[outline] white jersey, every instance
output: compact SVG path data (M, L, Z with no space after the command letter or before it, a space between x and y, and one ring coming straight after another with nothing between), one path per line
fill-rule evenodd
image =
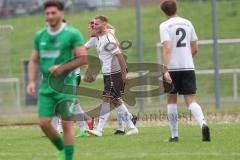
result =
M114 35L115 34L115 30L113 29L107 29L107 31Z
M193 41L197 41L198 39L194 28L192 24L189 20L179 17L173 17L164 22L160 24L160 37L161 43L162 43L166 41L170 41L171 45L171 54L170 61L167 67L171 71L192 70L194 70L194 65L191 51L191 47L190 43Z
M80 75L81 71L80 72L80 67L79 67L75 69L75 74L76 74Z
M118 46L118 42L115 38L113 34L110 32L98 37L91 37L87 43L85 45L86 48L90 48L95 47L97 48L98 55L101 61L102 69L102 73L105 75L107 75L120 72L121 68L117 59L116 54L120 53L120 50Z

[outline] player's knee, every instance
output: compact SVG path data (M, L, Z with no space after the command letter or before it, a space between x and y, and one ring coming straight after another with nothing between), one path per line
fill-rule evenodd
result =
M186 105L189 106L191 103L196 102L196 99L194 95L188 95L190 96L186 95L184 97Z
M176 104L177 102L177 95L175 94L169 94L168 97L168 104Z
M40 119L39 118L38 123L41 128L48 128L51 124L51 120L49 119Z
M64 133L69 132L73 129L73 122L71 121L62 121L62 125Z

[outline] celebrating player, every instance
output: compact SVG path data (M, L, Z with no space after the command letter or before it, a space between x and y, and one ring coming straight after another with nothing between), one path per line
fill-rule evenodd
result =
M173 83L175 88L168 96L168 104L167 106L169 123L171 132L170 142L174 142L178 141L178 123L177 100L177 93L184 96L185 102L187 106L193 115L196 119L202 130L202 141L210 141L210 132L204 117L202 110L200 106L196 101L196 81L194 68L193 57L197 54L198 48L197 41L198 39L193 26L191 22L188 20L178 16L177 13L177 4L176 0L163 0L160 5L161 9L165 14L168 19L164 22L160 24L160 38L163 45L163 60L169 71L165 73L165 77L168 83Z
M127 79L127 70L125 61L120 50L118 46L118 41L112 33L108 31L108 21L107 17L103 16L97 16L94 20L94 36L85 44L86 48L96 47L98 52L99 57L101 61L102 67L102 71L104 75L104 84L103 101L101 109L101 114L100 114L98 126L93 130L89 130L89 133L98 136L102 136L102 132L105 124L107 122L110 112L109 114L111 103L115 106L119 117L121 117L120 119L126 123L129 130L125 135L130 135L137 134L138 130L133 123L131 119L132 117L127 108L122 100L121 96L124 90L124 84ZM109 46L113 46L113 48L108 48ZM86 81L88 81L88 77L86 77Z
M49 78L51 74L58 76L75 69L83 65L87 64L87 54L86 49L84 46L84 40L80 32L76 29L63 22L64 14L64 6L62 2L51 0L44 2L44 8L45 16L48 26L37 32L35 38L34 45L34 49L32 53L28 68L29 72L29 83L27 87L28 94L32 96L36 96L35 90L36 84L36 76L39 67L43 77L43 78L38 95L38 108L39 124L42 130L45 134L48 137L59 152L58 156L58 160L73 160L74 150L74 133L73 122L64 120L62 121L63 129L63 141L51 124L51 120L55 115L55 107L59 102L66 101L73 103L75 102L75 95L66 95L53 90L49 83ZM76 85L76 74L72 73L66 78L66 82L71 85Z
M117 112L117 121L118 125L116 130L114 134L117 135L124 135L125 133L125 127L124 122L121 117L120 112ZM88 42L88 43L92 43L93 40L94 42L96 37L95 35L97 34L95 29L94 28L94 19L90 21L88 25L88 31L90 38ZM115 29L111 24L107 23L106 26L106 33L109 33L113 35L113 37L115 33ZM132 121L135 126L137 121L137 116L130 113L130 116ZM119 45L119 42L116 43Z

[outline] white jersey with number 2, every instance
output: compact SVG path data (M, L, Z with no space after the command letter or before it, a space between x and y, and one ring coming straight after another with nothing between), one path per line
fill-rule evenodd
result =
M175 71L190 70L194 70L194 65L191 50L191 44L190 46L191 41L197 41L198 39L194 28L192 24L189 20L179 17L173 17L164 22L160 24L160 37L161 43L166 42L164 41L169 41L171 45L171 56L170 61L167 67L168 67L169 71Z

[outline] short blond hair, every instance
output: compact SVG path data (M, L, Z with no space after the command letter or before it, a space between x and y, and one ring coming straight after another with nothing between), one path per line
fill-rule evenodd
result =
M103 22L109 23L108 22L108 17L101 15L99 16L97 16L93 19L99 19Z

